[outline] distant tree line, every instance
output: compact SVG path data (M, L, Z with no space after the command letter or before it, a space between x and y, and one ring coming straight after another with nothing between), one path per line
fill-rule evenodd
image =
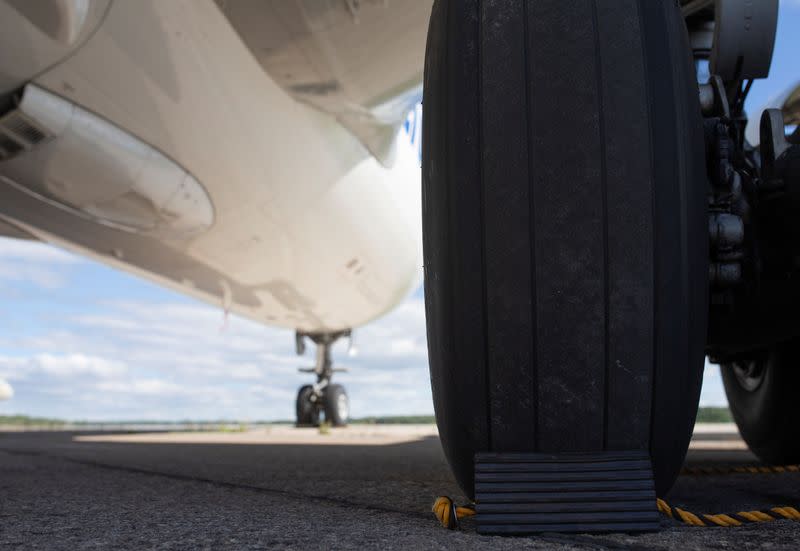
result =
M728 407L702 407L698 409L697 422L700 423L725 423L734 422Z

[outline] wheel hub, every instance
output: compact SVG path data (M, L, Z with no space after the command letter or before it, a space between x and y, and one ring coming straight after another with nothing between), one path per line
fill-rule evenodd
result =
M732 363L732 368L741 387L749 392L753 392L759 388L763 381L766 373L766 367L767 361L764 359L750 359L737 361Z
M340 394L337 400L337 407L339 414L340 419L343 421L347 421L349 418L349 404L348 397L344 394Z

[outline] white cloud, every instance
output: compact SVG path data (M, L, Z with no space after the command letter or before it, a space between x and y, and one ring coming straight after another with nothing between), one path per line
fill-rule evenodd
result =
M110 378L118 376L127 372L127 367L123 363L98 357L88 356L81 354L54 355L46 353L42 353L27 357L0 357L0 369L8 379L13 380L31 379L37 377L55 378L60 379L77 377L104 378Z
M13 280L29 282L41 288L49 290L57 289L63 286L65 279L62 273L56 270L52 270L33 265L24 265L16 266L13 264L2 264L0 267L0 280L6 281Z
M311 374L298 373L297 368L314 364L313 344L304 358L295 356L293 331L267 327L232 315L226 324L222 310L199 303L114 300L96 304L82 304L67 316L57 318L46 331L25 332L16 339L0 333L0 346L17 351L0 357L0 374L13 382L17 388L14 411L73 419L292 419L297 388L314 380ZM427 368L423 301L413 297L387 316L355 332L360 354L353 358L346 356L346 343L337 344L333 352L336 365L349 367L350 373L337 374L335 381L345 385L350 395L354 416L433 413Z
M65 267L83 262L80 258L72 254L44 243L0 237L0 280L30 282L39 287L46 289L55 289L62 286L66 278Z
M11 399L14 395L14 391L10 384L0 378L0 401L7 400Z
M727 406L727 400L721 378L719 365L711 364L706 360L703 378L703 386L700 399L700 407L717 406Z
M0 237L0 262L5 262L13 260L17 261L41 263L72 264L82 262L81 258L51 245L35 241L31 241Z
M174 396L188 392L192 392L192 388L185 385L159 379L136 379L129 381L105 381L97 383L94 387L98 390L109 393L119 393L154 396Z

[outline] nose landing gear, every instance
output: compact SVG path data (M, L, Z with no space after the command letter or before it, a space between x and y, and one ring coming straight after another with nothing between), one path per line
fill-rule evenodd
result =
M351 330L332 333L296 333L296 348L298 356L305 353L305 338L309 339L317 346L315 367L300 368L301 372L314 373L317 377L316 383L303 386L299 389L296 402L297 427L319 426L321 419L336 427L345 426L349 418L349 399L343 385L330 383L334 372L346 372L346 369L333 367L330 350L334 343L341 337L351 337Z

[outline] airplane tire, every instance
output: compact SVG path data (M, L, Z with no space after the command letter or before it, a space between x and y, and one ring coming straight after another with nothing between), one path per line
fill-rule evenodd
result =
M685 456L697 411L703 366L707 313L708 262L705 159L698 91L684 23L677 3L646 0L436 0L431 17L425 62L423 136L423 211L425 290L429 355L434 403L442 444L458 483L473 498L475 452L592 452L649 449L657 492L662 496L673 483Z
M319 426L319 414L318 409L311 400L313 389L312 385L304 385L299 389L296 401L296 414L297 426Z
M346 426L349 418L349 399L343 386L336 384L331 384L326 387L324 397L324 402L325 418L332 426L337 427Z
M800 355L798 351L799 340L778 344L764 353L755 357L727 363L721 366L722 378L731 411L743 438L753 453L766 463L779 465L800 463L800 425L792 421L796 412L797 392L800 387Z

